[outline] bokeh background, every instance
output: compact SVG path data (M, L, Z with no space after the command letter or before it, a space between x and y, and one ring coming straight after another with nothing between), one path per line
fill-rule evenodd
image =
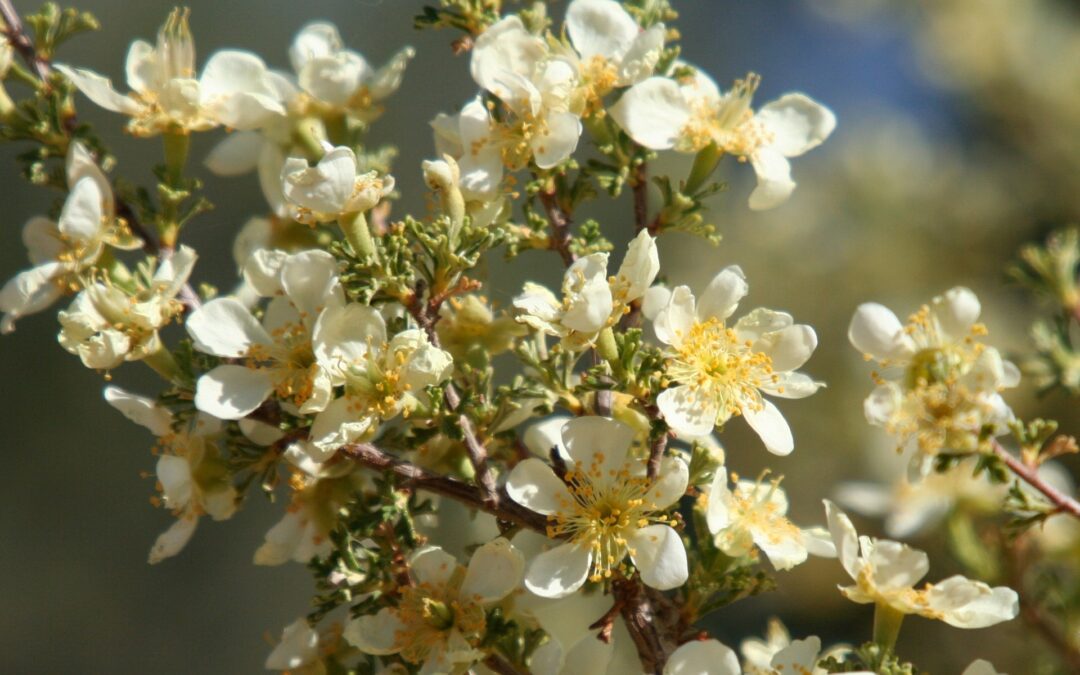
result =
M763 75L759 104L790 90L801 90L834 108L840 126L825 146L793 162L798 189L789 204L762 215L746 209L751 172L730 162L723 167L731 189L714 199L713 219L725 237L716 249L676 234L660 244L670 281L700 287L725 264L742 264L752 285L747 305L784 309L818 329L821 345L807 370L830 386L812 398L782 407L795 429L797 450L789 459L770 458L736 421L723 436L732 468L751 476L767 463L785 476L797 522L823 521L820 503L841 480L878 475L890 446L862 420L861 400L870 387L866 366L845 340L847 321L857 303L873 298L905 312L953 285L965 284L979 293L995 345L1022 350L1036 306L1001 274L1020 244L1080 218L1080 11L1071 0L760 0L679 1L684 55L724 84L752 70ZM48 313L21 320L17 332L0 340L0 420L5 474L0 523L0 673L258 673L269 647L268 636L304 612L312 585L302 566L254 567L250 557L281 509L255 495L235 519L218 525L206 521L182 555L153 568L145 563L150 544L171 518L148 502L153 490L148 436L102 402L102 379L58 347L56 320ZM403 197L395 212L421 211L425 201L418 163L434 152L427 123L437 112L458 107L474 93L465 58L451 57L448 33L412 31L411 20L422 0L308 0L304 2L196 0L190 3L200 60L223 46L255 50L273 66L288 69L286 50L293 34L308 20L335 21L349 45L379 64L405 43L418 49L403 85L371 139L400 146L395 172ZM729 645L764 631L768 615L780 614L797 636L812 632L859 641L869 639L871 608L851 606L834 589L842 574L834 562L817 560L778 577L781 593L737 603L719 614L712 626ZM1003 672L1029 673L1039 644L1010 626L970 633L910 618L898 649L933 673L958 673L975 655L991 657ZM104 29L70 43L62 59L122 80L123 58L133 37L153 37L170 3L85 0L78 5L97 14ZM231 285L230 239L247 218L263 210L255 178L211 181L207 195L217 208L185 230L185 239L200 251L199 281ZM53 198L18 181L14 147L0 146L0 200L5 243L0 246L0 278L7 279L27 263L17 235L25 219L47 210ZM120 160L116 173L148 184L158 144L135 141L121 133L122 119L79 100L81 119L95 123ZM550 257L531 252L514 265L492 262L493 298L505 304L526 278L557 284L559 271ZM1080 431L1074 404L1059 398L1037 401L1027 389L1010 398L1019 413L1057 417L1068 431ZM630 229L630 205L622 201L595 209L614 240ZM115 373L117 383L150 394L155 382L136 365ZM931 580L955 572L937 540L914 541L932 552ZM654 169L680 175L687 169L681 158L664 156ZM193 159L202 159L219 134L202 134L194 140ZM880 523L859 521L868 533L880 533ZM36 9L36 3L15 1L21 13ZM551 12L560 19L566 3L555 2Z

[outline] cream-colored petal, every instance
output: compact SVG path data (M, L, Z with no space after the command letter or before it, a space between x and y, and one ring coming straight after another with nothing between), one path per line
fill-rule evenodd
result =
M525 564L524 556L507 540L500 537L478 548L471 558L460 590L464 597L472 597L483 603L497 602L521 586Z
M669 590L683 585L688 577L688 565L685 547L682 540L672 527L662 524L653 524L635 531L627 538L631 557L645 584L659 590Z

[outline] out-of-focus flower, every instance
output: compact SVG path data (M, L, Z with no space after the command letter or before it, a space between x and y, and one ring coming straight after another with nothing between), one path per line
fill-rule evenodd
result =
M1018 385L1020 374L1013 364L1003 359L997 350L977 340L987 332L977 321L981 310L977 297L969 289L957 287L936 298L911 316L907 324L902 324L892 311L878 303L865 303L858 308L850 324L848 335L855 348L887 369L884 377L876 376L878 385L864 403L867 420L897 437L900 448L914 447L911 476L925 476L931 471L933 458L940 450L973 451L978 449L982 432L989 427L995 435L1005 432L1013 414L1000 395L1001 390Z
M344 637L364 653L376 655L398 654L410 664L422 666L422 672L435 673L463 672L487 655L481 644L486 632L486 608L504 599L520 585L525 562L523 556L507 540L499 538L478 548L464 569L455 558L437 547L425 547L413 553L409 560L409 571L413 584L401 587L401 599L396 607L383 609L373 615L364 615L350 621L345 630Z
M310 224L335 221L344 215L366 212L375 206L394 189L394 179L391 175L380 176L374 171L360 173L356 156L351 148L325 145L326 153L313 168L304 158L292 157L286 160L281 170L282 192L290 208L290 215L298 221Z
M664 675L742 675L738 660L734 651L714 638L705 640L694 640L683 644L670 655L663 669Z
M165 132L182 132L202 131L221 125L236 129L255 129L285 112L274 76L257 56L248 52L227 50L212 55L199 78L195 80L195 49L187 18L187 10L173 10L159 32L156 47L142 40L133 43L127 55L126 74L131 93L124 95L115 90L110 80L92 71L57 64L57 68L86 96L102 108L130 116L129 131L138 136L149 136Z
M563 597L579 589L587 580L600 581L610 576L629 554L644 583L664 591L684 584L688 576L686 552L679 534L671 527L666 513L686 492L689 475L687 463L679 457L666 457L654 483L645 476L645 463L628 455L635 434L630 427L605 417L581 417L568 421L561 430L562 442L568 456L566 473L561 479L547 463L533 457L516 464L509 477L506 490L513 501L547 516L550 537L564 537L569 540L533 558L524 582L531 592L544 597Z
M755 114L751 108L751 100L761 78L752 74L737 82L731 90L722 94L714 82L700 70L694 69L693 74L681 82L665 77L652 77L630 88L611 110L612 116L638 144L654 150L674 149L681 152L697 152L714 143L719 150L752 164L758 183L749 200L751 209L767 209L779 205L790 196L796 185L791 178L788 158L799 156L821 144L834 130L837 121L830 110L801 93L790 93L764 106Z
M277 670L300 674L304 672L303 668L317 662L319 655L319 634L308 624L306 617L301 617L283 629L281 640L272 650L265 663L265 668L269 670Z
M759 308L742 317L730 328L725 323L748 291L748 285L740 268L733 266L720 271L697 301L688 286L679 286L673 290L665 307L656 314L653 324L658 339L669 347L667 373L671 383L658 397L657 404L669 426L680 436L703 436L735 415L743 415L771 452L785 456L795 448L791 430L779 410L761 394L787 398L802 398L813 394L823 385L797 371L810 357L817 345L816 332L809 326L795 323L789 314Z

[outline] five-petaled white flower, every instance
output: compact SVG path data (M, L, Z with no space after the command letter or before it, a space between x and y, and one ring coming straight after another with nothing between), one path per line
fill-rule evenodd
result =
M713 144L722 152L751 163L757 176L757 186L748 200L751 209L767 209L779 205L790 196L796 185L791 178L788 158L799 156L821 144L834 130L837 121L830 110L801 93L790 93L764 106L755 114L751 108L751 99L759 83L758 76L751 74L744 80L737 81L730 91L721 94L715 83L704 73L695 69L693 75L680 82L664 77L652 77L630 88L611 110L612 116L638 144L654 150L674 149L681 152L697 152Z
M400 414L409 415L413 409L428 402L426 388L440 384L450 376L453 363L450 354L432 345L425 331L413 327L388 338L385 321L377 309L355 303L329 309L319 318L314 331L314 350L317 360L330 375L334 385L343 387L343 395L334 399L315 417L310 434L310 443L306 449L315 461L327 460L337 449L373 431L380 420L388 420Z
M34 267L19 273L0 290L0 311L5 312L0 324L0 332L11 332L18 317L44 310L66 292L76 291L82 287L81 274L98 261L107 246L129 251L143 244L131 234L126 225L115 218L115 202L110 183L83 145L76 141L70 145L66 163L66 170L69 193L57 222L43 217L33 218L24 225L22 237Z
M940 450L972 451L978 449L983 431L989 429L996 435L1004 432L1014 416L999 392L1019 384L1020 372L1014 365L1003 359L997 350L977 340L987 332L977 321L982 308L975 294L966 288L957 287L936 298L910 316L905 326L890 309L876 303L865 303L858 308L851 322L848 333L851 343L869 359L877 360L885 369L884 377L874 374L878 385L863 404L867 420L897 437L900 448L915 448L910 472L913 478L927 475L932 470L933 458Z
M345 215L368 211L394 190L394 178L389 175L379 176L376 171L360 172L356 155L350 147L334 147L326 144L324 155L313 168L306 160L298 157L289 157L280 170L284 197L290 207L290 213L295 220L310 224L334 221Z
M590 254L575 261L565 272L562 289L563 297L562 302L546 287L533 283L526 283L522 294L512 301L518 312L518 320L541 332L562 338L563 344L577 351L589 347L604 328L614 326L629 309L630 303L642 297L657 275L660 268L655 239L643 230L630 244L622 264L614 277L608 277L608 254L603 252Z
M573 108L588 112L601 110L602 98L616 88L633 85L652 75L663 51L666 27L661 23L654 24L644 31L621 4L615 0L573 0L567 8L565 28L573 49L566 52L578 70L580 83L579 95L584 100Z
M157 437L159 456L156 473L164 504L177 518L176 522L158 537L149 555L149 563L154 564L177 554L188 542L194 533L200 516L209 515L215 520L226 520L235 513L238 494L230 482L227 466L218 452L214 437L222 431L220 421L208 415L196 415L190 423L175 428L173 415L150 399L132 394L119 388L109 386L104 391L105 400L132 421L146 428Z
M725 324L749 289L741 268L732 265L721 272L711 281L698 302L688 287L680 286L673 290L665 306L654 317L654 328L658 339L668 346L667 378L672 382L657 398L657 404L669 426L680 436L703 436L735 415L743 415L770 451L781 456L790 453L794 446L791 430L779 410L761 394L787 398L803 398L816 392L822 385L797 370L809 359L817 344L816 334L810 326L795 323L789 314L759 308L742 317L731 328Z
M688 575L686 551L666 512L685 494L689 476L688 466L681 457L664 457L657 480L650 482L645 473L645 463L628 454L635 435L632 429L620 422L604 417L579 417L564 424L561 437L567 456L565 473L560 477L547 463L533 457L516 464L507 481L507 492L514 501L548 517L548 536L568 540L534 558L524 581L528 590L544 597L563 597L579 589L587 580L596 582L610 577L629 554L644 583L664 591L684 584Z
M299 87L323 113L348 113L366 121L374 119L379 114L378 103L392 94L400 87L406 66L416 52L410 47L402 48L383 68L373 69L361 54L346 48L336 27L328 22L314 22L308 24L298 33L289 49L290 62L296 74Z
M860 604L875 603L903 615L914 614L942 621L956 627L972 629L986 627L1015 618L1018 612L1018 595L1008 587L994 587L956 575L934 584L926 583L921 590L914 586L929 570L929 561L925 553L898 542L859 536L849 518L830 501L825 500L828 524L840 562L856 584L839 589L848 599Z
M164 349L157 331L168 324L183 308L177 297L189 278L197 257L193 249L182 245L177 251L159 261L155 270L142 269L122 286L113 282L92 284L79 293L68 309L59 313L60 328L59 341L66 350L79 356L86 367L98 370L110 370L124 362L143 359Z
M223 358L244 360L241 364L225 363L200 376L196 386L195 403L198 409L223 419L231 420L246 417L272 395L302 414L323 410L331 400L333 384L329 372L318 363L312 347L312 329L325 309L345 305L344 294L338 279L336 261L328 252L312 250L290 255L278 251L260 250L253 255L245 269L245 278L262 297L272 297L260 323L237 298L227 297L212 299L188 317L186 328L198 350Z
M261 59L249 52L230 50L219 51L210 57L200 78L195 80L195 48L188 24L187 10L175 9L159 32L156 48L143 40L134 41L129 50L126 63L127 82L132 91L126 95L117 92L109 79L91 71L60 64L56 66L84 95L103 108L130 116L129 131L138 136L150 136L164 132L186 133L206 130L222 125L236 129L254 129L283 114L279 77L270 72Z
M786 495L779 485L779 479L764 484L760 481L739 480L733 473L732 477L736 482L734 490L728 488L728 472L722 467L716 471L708 497L706 512L708 529L713 534L716 546L727 555L737 557L748 555L755 545L762 550L776 569L787 570L805 561L809 552L834 557L832 550L814 546L817 542L812 533L805 532L787 519L788 501Z
M401 587L398 606L381 609L377 614L361 616L349 622L344 633L345 639L365 653L377 655L399 654L408 663L422 666L421 673L466 672L472 664L485 658L487 652L482 644L487 628L486 609L510 595L521 583L524 558L506 539L498 538L478 548L465 568L451 555L436 547L425 547L413 553L408 562L412 583Z

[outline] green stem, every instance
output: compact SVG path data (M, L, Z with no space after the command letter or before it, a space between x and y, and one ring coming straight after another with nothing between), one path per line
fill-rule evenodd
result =
M310 160L317 161L322 158L325 153L322 143L326 136L325 126L322 121L314 117L305 117L296 122L292 134L294 142L302 148Z
M6 90L1 80L0 82L0 121L5 121L11 118L16 111L15 105Z
M148 355L142 359L146 364L167 381L175 383L179 382L181 373L179 367L171 353L163 346L156 351Z
M348 129L345 114L334 114L325 117L323 121L324 127L328 141L335 146L350 145L348 135Z
M878 602L875 607L873 630L873 641L887 652L893 653L905 614L881 602Z
M164 151L166 171L166 183L173 188L179 188L182 181L184 171L188 157L190 144L190 135L182 132L167 131L163 135Z
M619 350L614 335L612 327L608 326L603 329L599 334L596 346L597 352L605 361L609 363L615 372L619 372L621 365L619 361Z
M363 212L358 212L353 214L344 214L338 221L339 226L354 252L362 260L368 262L378 262L378 253L365 216Z
M711 143L697 153L689 175L681 191L684 195L693 195L701 188L715 170L724 153L715 143Z

